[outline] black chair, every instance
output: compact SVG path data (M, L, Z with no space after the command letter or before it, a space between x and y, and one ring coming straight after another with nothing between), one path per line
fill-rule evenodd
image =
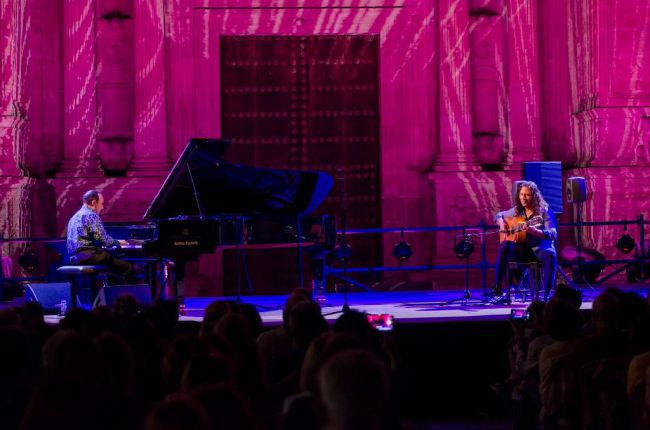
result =
M536 259L524 261L509 261L506 267L507 293L507 302L512 303L512 295L520 294L521 300L524 303L530 296L530 300L538 300L542 279L542 266ZM510 281L512 270L519 270L521 274L519 281L516 285L511 285Z

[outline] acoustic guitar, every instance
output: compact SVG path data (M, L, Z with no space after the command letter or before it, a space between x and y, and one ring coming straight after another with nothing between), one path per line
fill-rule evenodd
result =
M541 215L536 215L527 220L523 217L504 217L505 229L499 232L500 243L505 241L509 241L521 244L525 242L526 238L526 231L523 230L524 226L533 226L538 228L543 226L543 219Z

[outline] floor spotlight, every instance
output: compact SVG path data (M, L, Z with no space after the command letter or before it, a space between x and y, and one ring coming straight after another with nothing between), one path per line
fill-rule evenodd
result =
M465 259L469 258L469 257L474 251L475 247L472 239L472 235L466 234L468 235L462 235L454 237L454 251L458 258ZM457 240L460 236L460 240L458 242Z
M619 239L616 244L617 249L624 254L627 254L634 250L636 245L634 240L627 232L627 224L624 224L624 233Z
M353 256L352 248L349 243L340 243L334 248L333 255L336 260L342 263L347 261Z
M398 261L403 262L409 259L413 255L413 251L412 246L405 240L403 228L401 232L401 237L399 241L393 246L392 254Z

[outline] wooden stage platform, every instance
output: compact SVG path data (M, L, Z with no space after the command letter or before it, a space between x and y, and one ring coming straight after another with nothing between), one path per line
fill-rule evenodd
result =
M489 300L483 290L471 290L469 298L465 299L462 290L438 290L436 291L363 292L349 293L347 299L350 308L373 314L392 314L397 324L444 323L467 321L503 321L508 319L512 308L526 308L530 302L530 298L523 299L520 295L513 296L512 304L496 304ZM265 326L270 327L280 325L282 321L282 311L287 295L256 295L254 296L241 296L240 301L254 305L259 311ZM189 297L185 299L186 313L179 319L189 321L201 321L208 303L219 300L237 300L236 297ZM582 289L583 297L582 309L589 310L595 297L607 287L615 286L625 291L636 292L646 297L650 291L650 284L633 284L607 285L592 289L586 287ZM321 302L322 310L328 321L333 322L341 313L345 299L344 293L327 293ZM0 302L0 309L23 304L23 298L17 298L8 302ZM46 318L50 323L56 323L60 317L49 314Z
M514 296L511 305L491 303L482 290L471 291L469 299L464 299L462 289L441 291L368 292L357 292L348 294L347 301L350 308L373 314L392 314L397 324L430 323L445 323L459 321L504 320L508 319L512 308L526 308L530 302L529 297L526 301L519 295ZM275 295L271 296L242 296L240 301L256 305L265 326L281 325L282 319L282 308L287 297L286 295ZM195 320L202 319L204 310L209 303L216 300L236 300L236 297L195 297L186 299L186 314L182 319ZM328 320L333 321L339 316L346 297L341 293L329 293L324 296L325 301L322 305L322 310ZM592 289L586 287L582 289L583 297L582 309L590 310L592 302L599 293L603 291L604 287ZM646 297L650 289L650 285L638 284L616 285L625 291L634 291Z

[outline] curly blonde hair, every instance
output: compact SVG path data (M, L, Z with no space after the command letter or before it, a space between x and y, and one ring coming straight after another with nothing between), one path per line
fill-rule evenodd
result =
M535 214L540 214L544 211L548 209L548 204L543 197L539 188L535 182L529 181L523 181L518 184L517 189L517 193L513 197L517 213L521 213L524 209L519 198L519 195L521 188L525 187L529 188L532 194L533 200L532 204L533 210Z

